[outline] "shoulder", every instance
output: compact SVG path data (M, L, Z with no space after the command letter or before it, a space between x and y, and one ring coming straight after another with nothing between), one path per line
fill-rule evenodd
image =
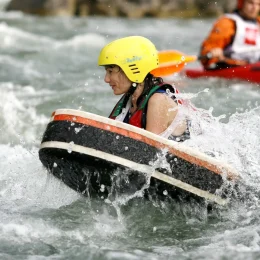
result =
M149 103L156 103L164 101L167 99L167 95L164 93L154 93L149 99Z
M162 93L155 93L149 98L148 103L148 110L153 111L164 111L168 107L167 100L167 95Z
M214 25L215 27L219 26L224 28L227 27L231 27L235 26L235 21L231 18L225 15L222 16L218 19L215 21Z
M223 16L217 20L214 24L211 31L211 35L214 35L215 37L219 36L228 35L232 35L235 33L236 27L236 22L230 18L226 17L227 16Z
M164 93L154 93L150 98L148 102L148 106L151 107L155 108L153 109L159 108L161 110L165 109L163 108L167 108L170 106L168 105L173 106L177 105L175 101L166 94Z

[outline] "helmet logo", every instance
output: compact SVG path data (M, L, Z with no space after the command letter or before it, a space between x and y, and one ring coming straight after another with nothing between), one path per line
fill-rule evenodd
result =
M128 63L132 63L133 62L142 60L142 56L134 56L131 58L126 58L123 62L123 64Z

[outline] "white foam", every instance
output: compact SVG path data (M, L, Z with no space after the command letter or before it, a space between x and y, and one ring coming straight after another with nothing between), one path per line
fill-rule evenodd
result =
M10 205L15 204L14 209L31 207L38 208L57 208L61 206L69 204L79 198L79 194L67 187L62 182L51 175L43 167L38 156L38 148L35 148L28 150L19 145L14 146L6 145L0 145L0 158L1 162L0 169L1 174L0 177L0 188L1 208L4 205Z
M38 35L24 31L15 27L10 26L3 22L1 23L0 24L0 34L1 36L0 47L5 48L12 48L16 49L20 46L24 46L28 45L28 49L31 51L34 47L48 48L52 47L55 43L56 41L46 36Z
M88 33L88 34L77 35L75 36L71 39L65 41L61 41L55 45L59 48L62 47L68 47L66 46L72 47L75 49L82 47L94 47L99 48L103 47L106 43L106 41L105 37L101 36L102 35L92 33Z
M0 11L4 10L5 6L11 1L9 0L0 0Z
M260 123L260 107L241 113L236 113L231 116L228 123L221 123L221 119L225 116L214 117L212 114L214 109L207 111L203 109L198 109L195 111L191 111L192 115L191 139L186 141L186 144L192 147L195 147L201 151L231 164L240 174L243 179L251 185L255 185L255 183L259 183L258 178L260 171L260 139L259 135Z
M26 62L22 62L15 58L13 58L7 55L0 55L0 64L1 66L5 66L9 65L15 72L15 69L21 71L24 76L30 78L36 78L40 79L43 78L43 74L36 70L34 62L29 60Z
M38 115L36 111L35 107L31 106L29 97L35 93L35 89L31 86L23 87L9 83L0 84L1 89L0 106L0 110L2 111L0 115L0 120L1 124L0 129L1 135L0 139L1 143L27 143L31 144L35 141L38 134L38 129L43 125L47 124L49 118L43 115ZM19 94L25 95L25 100L19 98Z

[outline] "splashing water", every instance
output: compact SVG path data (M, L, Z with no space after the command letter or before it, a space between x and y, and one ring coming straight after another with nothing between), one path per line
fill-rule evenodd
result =
M206 32L211 24L209 20L164 20L146 19L130 20L115 18L87 17L89 18L40 18L13 12L9 13L0 12L1 19L0 28L1 33L0 52L1 75L0 119L0 258L5 259L171 259L259 259L259 244L259 208L260 145L259 134L259 86L220 80L190 81L175 75L173 79L179 83L180 97L188 102L183 111L192 118L191 139L184 144L232 165L239 173L252 195L249 200L239 202L227 208L217 208L210 213L203 205L193 204L143 200L142 190L125 196L117 195L101 201L84 198L66 186L47 172L38 160L38 151L43 132L53 111L58 108L75 108L107 116L117 99L103 81L103 75L97 67L96 63L101 47L110 40L133 34L145 35L154 41L158 49L166 49L175 48L188 53L196 53L204 36L201 32ZM158 155L158 159L154 164L166 167L164 159ZM194 103L196 107L195 111L188 103ZM0 5L8 1L0 1Z

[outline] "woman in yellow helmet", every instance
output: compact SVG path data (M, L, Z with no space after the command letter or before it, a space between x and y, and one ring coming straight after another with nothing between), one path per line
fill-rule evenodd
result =
M182 141L190 137L185 117L178 108L179 101L175 95L178 91L171 85L163 82L162 78L155 77L150 73L153 69L157 68L159 64L158 57L158 53L153 43L146 38L139 36L131 36L116 40L108 44L101 50L98 62L98 66L104 66L106 71L104 81L110 85L113 90L115 95L120 95L124 94L115 107L109 117L147 130L151 132L173 140Z

